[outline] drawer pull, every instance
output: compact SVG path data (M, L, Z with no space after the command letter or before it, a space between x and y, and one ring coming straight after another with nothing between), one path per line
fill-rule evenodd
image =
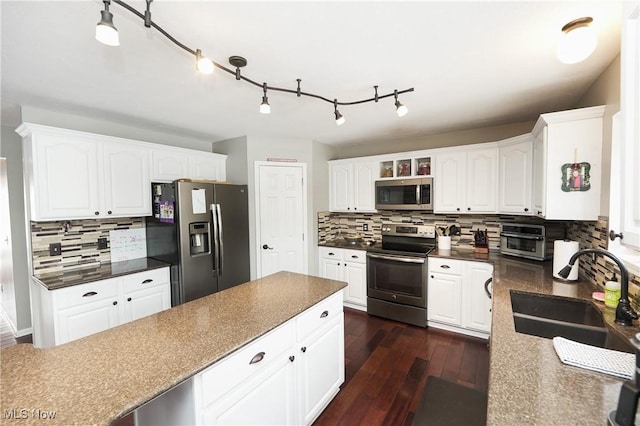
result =
M259 352L258 354L254 355L249 364L254 364L259 362L262 361L265 355L265 352Z
M444 269L450 269L450 266L445 264L440 266L440 267Z
M332 252L329 252L328 255L333 256L336 254Z
M147 284L153 282L153 279L145 279L145 280L140 283L142 284Z
M360 257L356 255L354 255L350 256L354 259L358 259Z
M324 318L328 316L329 314L329 313L326 309L325 312L324 310L320 316L320 318Z
M89 291L91 292L88 292L82 295L82 297L89 297L97 295L98 293L94 291Z

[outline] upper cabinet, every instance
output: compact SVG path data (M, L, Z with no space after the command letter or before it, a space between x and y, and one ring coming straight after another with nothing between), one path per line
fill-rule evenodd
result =
M532 215L532 159L533 153L532 138L531 134L527 134L511 138L499 142L498 156L499 160L499 180L498 209L499 213L511 214L528 215Z
M462 149L453 149L440 152L435 155L435 170L434 183L435 189L434 199L435 203L434 208L435 213L496 213L496 206L498 150L496 144L483 144L479 147L467 146Z
M151 180L154 182L171 182L178 179L185 178L197 180L203 180L226 181L226 155L186 149L155 145L152 152Z
M330 177L330 211L355 212L371 212L375 211L375 182L378 165L378 162L368 161L353 161L338 160L329 162Z
M533 130L533 206L535 215L550 220L597 220L600 213L600 197L602 182L602 147L604 106L599 106L541 115Z
M20 127L17 132L24 138L25 171L29 193L30 220L36 221L66 219L117 217L144 216L151 214L150 180L149 173L150 153L134 143L124 143L117 140L87 133L28 124Z
M28 123L24 123L16 130L23 138L24 172L28 195L29 220L36 221L117 217L138 217L151 215L151 181L170 181L181 178L216 180L225 180L225 155L183 149L119 138Z

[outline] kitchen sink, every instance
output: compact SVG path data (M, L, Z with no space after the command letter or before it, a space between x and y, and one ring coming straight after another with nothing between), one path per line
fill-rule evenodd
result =
M634 353L632 345L608 330L600 310L589 301L522 292L511 290L510 292L513 315L516 332L548 338L559 336L572 340L590 345Z

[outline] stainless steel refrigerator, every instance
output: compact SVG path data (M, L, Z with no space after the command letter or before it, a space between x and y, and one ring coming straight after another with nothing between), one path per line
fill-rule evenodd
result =
M179 180L172 183L152 183L153 216L147 218L146 224L147 246L147 256L171 263L172 307L234 286L250 280L248 206L248 193L246 185L233 185L183 180Z

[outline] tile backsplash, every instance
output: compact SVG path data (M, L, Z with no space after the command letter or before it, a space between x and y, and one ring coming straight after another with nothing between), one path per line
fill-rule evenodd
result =
M111 262L110 248L98 249L98 238L107 238L107 247L110 247L109 231L127 229L144 228L144 218L117 218L98 220L78 220L43 222L31 222L31 235L33 266L33 273L37 275L45 273L57 272L85 267L90 264ZM53 256L49 255L49 247L50 243L61 243L61 254Z

